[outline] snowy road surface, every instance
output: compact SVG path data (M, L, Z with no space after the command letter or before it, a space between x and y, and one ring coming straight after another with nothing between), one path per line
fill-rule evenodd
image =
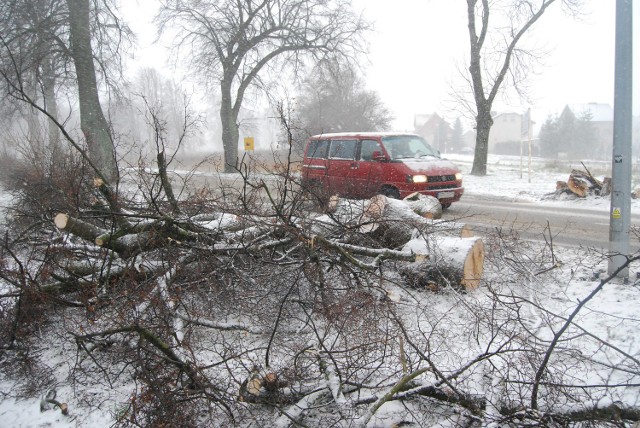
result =
M550 226L554 244L584 246L607 249L609 236L609 213L606 207L597 207L591 208L579 207L575 204L543 204L538 202L497 199L482 195L469 194L464 196L460 202L453 204L451 208L445 211L444 217L448 219L460 219L479 232L490 229L501 228L505 231L513 230L519 233L524 239L542 240L548 221ZM631 212L631 225L640 226L640 214ZM640 247L638 239L631 239L631 245L633 252L637 251Z

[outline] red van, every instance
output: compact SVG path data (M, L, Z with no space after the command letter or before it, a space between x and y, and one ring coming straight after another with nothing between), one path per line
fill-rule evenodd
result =
M452 162L440 158L440 154L418 135L398 133L334 133L312 136L306 147L302 168L302 184L307 189L320 189L323 195L339 194L351 198L369 198L379 193L395 198L403 198L410 194L417 192L438 198L444 209L459 200L464 191L462 184L462 175L459 170Z

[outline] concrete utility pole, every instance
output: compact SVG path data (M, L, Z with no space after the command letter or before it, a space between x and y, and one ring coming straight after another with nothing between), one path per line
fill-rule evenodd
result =
M612 171L612 190L610 214L610 222L609 245L610 255L607 272L611 275L625 263L630 251L630 205L632 158L631 138L632 134L632 22L632 0L616 0L615 78L614 103L614 129ZM628 279L630 271L626 268L617 275Z

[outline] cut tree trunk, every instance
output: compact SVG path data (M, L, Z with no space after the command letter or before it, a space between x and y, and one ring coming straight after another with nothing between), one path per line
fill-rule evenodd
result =
M97 237L108 232L82 220L71 217L68 214L60 213L55 216L54 221L55 226L59 229L77 236L87 241L94 242Z
M389 248L401 246L412 238L416 225L425 223L427 219L413 211L408 202L394 199L381 195L377 195L369 200L357 200L343 199L336 196L331 197L327 207L328 214L315 219L312 230L314 234L344 238L349 242L360 244L362 240L357 238L365 234L368 240L373 239L383 246ZM419 206L424 208L424 204Z
M588 182L581 177L576 175L572 174L567 181L568 189L579 197L584 198L589 190L589 186Z
M609 177L605 177L602 181L593 176L583 163L584 171L574 169L571 173L567 185L568 190L580 197L585 197L590 193L601 196L606 196L610 194L611 190L611 180Z
M465 225L456 222L433 220L421 210L432 203L429 199L421 199L414 201L401 201L381 195L375 195L370 201L362 216L362 225L359 231L379 240L386 246L394 247L403 245L417 235L429 235L433 234L463 236L473 235L471 229ZM428 212L437 214L438 210L441 214L441 206L438 201L438 208ZM417 209L424 214L415 213Z
M400 247L417 235L428 235L433 234L462 237L473 236L473 232L469 226L455 221L434 220L429 217L437 217L441 211L441 206L435 198L421 197L413 201L409 200L396 200L379 194L368 200L357 200L341 199L336 196L332 197L328 205L332 212L315 218L311 226L311 233L328 237L337 237L344 238L348 242L361 243L357 240L352 240L348 237L362 234L388 248ZM438 203L433 204L432 198Z
M405 198L401 201L381 195L376 195L368 200L357 200L343 199L336 195L331 197L327 205L327 212L342 217L352 218L365 214L370 217L375 216L377 212L383 212L386 205L391 205L397 207L403 211L408 208L415 214L421 217L429 219L439 219L442 215L442 207L439 201L435 198L430 196L417 193L413 193ZM410 214L406 214L410 217L413 218Z
M367 208L370 203L370 200L354 200L341 198L336 195L332 195L329 200L326 207L326 213L338 223L348 225L353 225L361 222L363 213Z
M359 231L380 242L384 247L393 248L403 245L412 238L418 225L425 224L428 220L421 215L414 212L405 201L389 198L383 195L376 195L370 199L368 204L361 217L362 221Z
M416 193L411 194L403 199L412 210L415 213L429 219L440 219L442 216L442 206L437 198L430 196L421 194L416 192Z
M353 236L365 235L374 240L377 244L387 248L403 247L399 254L412 255L411 261L402 261L401 274L414 286L436 289L447 285L460 286L470 290L477 288L483 273L484 249L482 239L473 236L473 232L466 225L455 222L428 219L416 214L406 201L397 200L377 195L368 201L356 201L334 198L332 204L334 214L317 217L311 227L312 234L327 237L338 237L344 242L351 242L349 233L357 232ZM340 247L347 251L362 255L365 247L350 246L350 248ZM386 258L402 260L394 254Z
M404 263L400 270L402 275L414 286L436 290L444 284L454 286L461 286L468 290L477 288L482 277L484 260L484 248L482 240L477 237L464 238L445 236L417 238L410 241L403 247L403 251L416 254L416 261L411 263Z
M383 195L374 195L369 201L362 215L363 221L368 224L362 228L363 232L371 231L381 224L390 220L418 224L424 223L425 217L421 214L416 213L411 207L408 202L389 198Z
M473 228L467 224L449 220L436 220L427 222L424 226L420 228L422 235L436 234L440 236L448 236L465 238L474 236Z
M58 229L70 233L96 245L100 247L109 249L117 253L121 257L125 259L144 251L148 251L157 248L166 244L167 238L151 231L146 231L134 234L121 236L116 232L110 234L106 231L82 220L74 218L65 213L58 213L54 219L54 223Z

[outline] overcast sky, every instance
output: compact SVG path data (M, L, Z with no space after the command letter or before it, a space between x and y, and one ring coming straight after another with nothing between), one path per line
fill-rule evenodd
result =
M355 4L365 10L365 14L376 21L376 32L371 39L370 67L368 77L370 87L378 91L383 99L396 113L396 128L413 129L413 113L430 113L436 111L449 117L456 115L450 110L451 84L460 83L458 69L468 56L469 47L466 14L466 2L459 0L401 0L385 1L355 0ZM536 123L541 124L549 113L559 113L565 104L596 102L613 104L615 17L615 0L587 0L585 14L579 21L566 17L561 11L559 1L549 9L533 29L536 43L550 51L542 66L536 68L537 75L530 78L531 105L526 100L512 99L510 105L500 100L494 105L494 110L524 111L531 106ZM634 59L634 93L640 93L639 72L640 66L637 54ZM634 44L636 52L640 49L637 24L634 30ZM640 5L635 1L634 22L639 23ZM635 115L639 113L639 96L634 96Z
M458 68L465 63L469 51L466 15L466 2L461 0L353 0L357 10L363 10L366 17L375 23L375 32L369 35L370 52L369 61L365 64L369 88L377 91L396 116L395 126L396 130L413 130L413 114L437 112L453 120L462 113L452 110L451 85L460 83ZM531 106L533 119L539 126L549 114L558 114L566 104L595 102L613 104L614 62L615 0L587 0L584 14L579 21L566 17L561 11L558 0L536 24L531 35L536 44L551 52L544 59L544 64L536 68L536 74L529 79L531 103L517 98L510 99L508 103L500 99L494 105L494 110L523 112ZM154 0L137 0L138 7L134 7L136 2L128 0L123 2L134 31L151 32L151 22ZM161 46L148 46L152 36L148 34L140 39L142 46L138 53L146 65L161 67L162 59L166 55ZM634 45L636 51L640 50L639 29L640 4L634 1ZM634 94L640 94L640 61L637 54L634 59ZM640 114L640 97L634 95L634 114Z

